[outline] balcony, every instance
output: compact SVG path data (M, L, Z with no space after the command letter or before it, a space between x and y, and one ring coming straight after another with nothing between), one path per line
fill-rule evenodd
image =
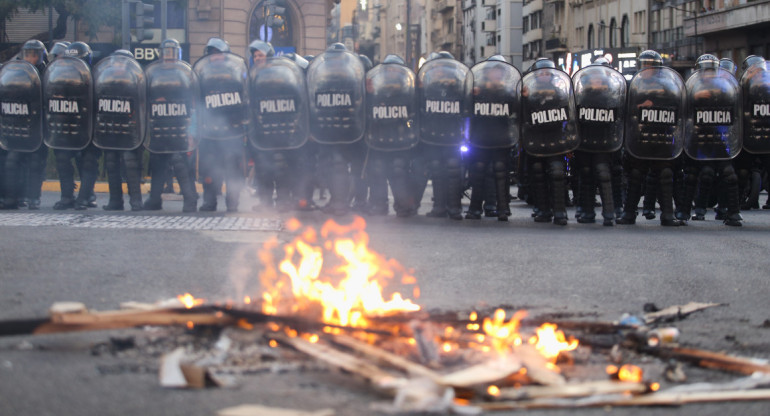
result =
M701 14L687 16L684 20L684 26L685 36L700 36L711 33L747 27L770 21L770 0L756 1L717 11L706 12Z
M489 19L491 20L486 20L482 21L481 31L491 32L495 32L497 28L496 25L496 20L495 20Z
M439 12L440 13L454 9L455 4L455 0L442 0L435 3L435 10Z
M490 6L494 7L497 6L497 0L483 0L482 5L485 6Z
M552 38L545 41L545 51L548 53L554 52L567 51L567 38Z
M454 45L456 38L455 34L445 34L439 37L439 39L438 45L439 45L444 49L450 49L445 45Z

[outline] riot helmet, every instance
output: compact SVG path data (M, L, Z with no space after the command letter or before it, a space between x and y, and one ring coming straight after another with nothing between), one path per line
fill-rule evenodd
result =
M313 55L306 55L302 57L309 62L308 63L312 62L314 60L315 56Z
M131 58L135 58L134 57L133 53L125 49L118 49L113 52L113 55L123 56Z
M442 51L438 52L438 58L451 59L455 59L453 55L450 52L446 51Z
M430 61L439 58L439 54L436 52L431 52L428 56L426 60L426 61Z
M230 48L228 42L220 38L212 37L208 41L204 49L204 56L209 55L215 53L226 53L230 52Z
M637 58L638 62L638 66L639 70L641 70L652 67L662 66L662 59L661 55L657 52L653 50L644 50Z
M499 54L497 54L492 56L487 59L489 61L495 61L508 62L504 56Z
M62 41L60 42L56 42L51 49L49 53L50 59L52 61L65 54L70 42Z
M269 57L273 57L275 53L273 46L269 43L257 39L250 43L249 48L249 54L251 63L255 66L260 66L264 64Z
M346 51L347 49L344 44L337 42L335 43L334 43L327 48L327 51Z
M161 59L164 61L174 61L181 60L182 56L182 52L180 43L176 39L170 38L163 41L160 46L161 52Z
M711 54L704 54L697 58L695 65L696 69L701 70L708 68L715 69L719 67L719 61L717 57Z
M34 39L26 41L21 49L21 58L26 61L36 66L42 63L47 63L47 53L46 49L44 45L41 41Z
M719 62L719 67L735 75L737 68L735 64L731 59L727 58L721 58Z
M394 54L388 54L383 61L383 64L395 64L405 66L406 64L404 60L399 56Z
M90 66L92 62L92 51L89 45L81 41L71 43L66 50L66 56L80 59Z
M600 57L593 61L591 65L600 65L604 66L611 67L611 65L609 61L605 58L604 57Z
M547 58L538 58L532 65L530 68L530 72L539 69L547 68L551 68L555 69L556 67L554 63L551 59Z
M365 70L366 71L370 71L368 70L372 69L373 65L372 61L365 55L361 54L359 54L359 58L364 66Z
M765 62L765 60L763 57L754 55L748 55L750 56L746 57L742 63L742 72L744 72L750 67L756 65L760 65L764 66Z
M309 64L308 60L307 60L301 56L295 53L288 53L283 55L285 57L291 60L297 64L298 66L304 70L306 70L309 65Z

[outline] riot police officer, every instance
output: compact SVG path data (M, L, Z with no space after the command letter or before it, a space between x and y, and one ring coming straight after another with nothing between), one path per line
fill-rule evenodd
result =
M364 86L365 68L358 55L351 53L340 43L334 43L322 54L316 57L310 65L307 72L308 97L310 97L309 131L312 139L321 145L320 169L325 169L328 174L330 201L323 209L327 213L335 215L343 215L349 212L350 208L352 178L351 165L362 148L358 142L364 137L366 122L364 100L365 91Z
M752 164L762 165L766 172L770 171L770 143L767 138L770 130L770 94L770 76L765 59L759 56L751 55L742 62L742 74L740 80L742 95L742 104L743 114L742 118L743 134L743 153L747 153L746 158L753 156L752 160L743 164L744 169L751 169ZM770 209L770 196L767 202L762 209Z
M635 224L638 204L641 197L642 182L648 171L653 171L659 181L658 191L660 196L661 216L660 221L662 226L678 226L687 224L675 218L673 203L674 174L673 170L674 160L682 153L683 143L684 123L681 114L685 104L685 85L680 75L671 69L662 66L662 59L658 53L650 49L641 53L638 58L640 70L631 81L629 86L628 107L625 134L625 155L624 170L627 176L627 191L622 218L617 220L617 224Z
M539 222L552 222L557 225L566 225L568 221L566 210L566 188L565 155L576 149L580 142L575 123L575 112L574 93L571 80L567 74L557 69L551 59L539 58L522 79L522 134L523 146L528 155L530 184L536 207L534 221Z
M687 215L695 195L696 186L699 182L698 194L694 219L702 220L717 176L723 186L721 190L726 197L722 205L726 205L725 225L740 226L742 222L738 190L738 179L731 161L741 151L741 123L736 116L740 111L740 88L738 82L731 73L720 68L718 59L710 54L703 54L696 61L696 72L689 77L686 84L688 101L685 140L685 152L690 159L687 170L685 199L683 204Z
M28 131L30 136L24 138L20 137L10 138L4 172L5 197L2 202L4 209L16 209L26 204L30 210L39 209L41 189L44 178L48 152L48 147L42 143L40 93L41 95L41 78L44 74L47 62L47 53L44 45L38 40L28 40L21 48L20 59L32 65L38 71L25 71L23 66L17 69L13 67L22 78L20 85L24 85L29 96L24 99L26 106L33 106L32 112L27 117L15 117L13 110L2 116L20 121L26 118L31 121L30 125L16 131ZM13 69L9 67L5 70L9 72ZM12 135L13 129L6 132ZM20 138L24 143L19 143Z
M64 56L58 58L48 67L44 79L44 103L46 135L45 141L48 146L53 148L61 187L61 199L54 206L55 211L73 208L80 210L95 206L94 186L98 175L98 162L101 152L92 142L93 124L93 83L91 69L92 50L85 42L73 42L67 49ZM74 171L73 160L79 169L81 182L77 197L74 197Z
M579 199L583 213L576 219L580 223L595 223L594 200L597 181L599 185L602 207L603 225L612 227L615 213L611 179L611 168L613 153L622 148L625 113L626 81L620 73L609 66L608 62L602 59L596 61L591 65L580 70L573 75L578 114L577 123L581 141L575 157L580 160L580 195Z
M217 207L217 196L221 190L223 182L227 183L225 201L228 212L237 212L241 193L244 184L243 167L244 139L249 120L248 116L249 100L247 84L247 70L245 62L242 58L231 53L228 43L221 38L210 38L204 50L204 55L194 66L194 70L198 76L201 87L202 100L200 113L203 120L201 127L202 140L199 149L201 173L203 180L203 204L198 208L202 211L215 211Z
M470 119L469 152L469 172L472 194L466 219L481 219L483 203L488 194L494 195L496 199L494 210L499 221L508 221L509 210L508 201L509 192L508 174L510 149L519 142L520 92L521 74L500 55L496 55L485 61L477 64L471 68L474 80L472 97L473 101L473 108ZM493 180L490 184L485 180L490 169L493 174Z
M105 210L124 210L124 205L122 185L123 177L120 166L124 167L130 206L132 211L139 211L143 209L141 193L141 160L143 152L142 144L146 131L146 81L143 70L130 51L121 49L99 62L94 69L95 122L93 142L95 146L104 151L104 165L107 175L109 190L109 202L101 207Z
M469 68L455 59L450 53L442 51L422 66L418 73L418 83L420 115L420 138L422 146L422 153L427 164L433 188L433 208L426 216L438 218L449 218L455 220L462 220L462 184L460 146L464 141L466 133L466 122L470 108L473 77Z
M387 213L388 183L394 198L393 207L398 217L409 217L417 214L417 203L410 185L409 166L412 152L419 140L419 131L415 83L415 74L406 65L403 59L396 55L388 55L381 64L369 71L366 77L367 99L367 115L368 127L365 140L368 145L368 166L367 176L370 189L369 201L370 207L369 213Z
M197 77L189 64L181 60L181 46L176 39L166 39L161 44L161 59L146 67L148 109L147 113L148 123L148 135L144 145L150 152L150 168L152 175L150 195L143 205L146 210L162 210L161 194L166 180L167 165L171 164L183 197L183 212L197 212L197 193L187 160L186 152L191 152L197 147L199 139L198 131L197 102L200 96L200 89Z

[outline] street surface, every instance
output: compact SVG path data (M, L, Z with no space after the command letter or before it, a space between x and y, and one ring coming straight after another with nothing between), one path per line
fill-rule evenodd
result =
M534 223L524 202L513 201L510 222L502 223L493 218L457 221L419 217L366 217L371 248L413 270L422 294L418 302L427 310L462 311L503 305L528 310L531 316L557 312L576 319L618 320L623 313L642 314L644 304L651 301L661 308L696 301L728 304L696 313L675 324L682 332L680 341L690 346L767 359L770 353L770 211L744 211L745 226L738 228L724 226L709 214L706 221L679 228L660 227L658 218L649 222L640 216L636 226L606 226L575 223L574 208L569 209L570 223L566 227ZM155 302L188 292L212 302L239 298L244 280L256 275L255 247L275 236L283 242L290 239L281 224L293 215L305 224L320 226L328 217L319 211L302 213L249 210L257 201L244 195L239 214L225 214L223 200L217 213L181 214L181 201L164 201L164 211L108 212L96 207L86 211L52 211L57 193L44 192L41 211L0 211L0 320L43 317L54 301L78 301L98 310L116 309L124 301ZM158 385L157 374L139 369L110 355L91 355L93 345L136 330L0 338L0 415L214 415L218 409L250 403L310 410L331 407L340 415L370 415L369 402L385 400L351 377L321 370L252 375L236 388L196 390L167 390ZM684 414L689 415L766 415L770 402L691 405L680 408L614 408L611 414L632 415ZM595 409L529 412L540 415L600 415L608 411ZM429 211L428 194L419 212ZM107 194L99 194L99 205L106 203Z

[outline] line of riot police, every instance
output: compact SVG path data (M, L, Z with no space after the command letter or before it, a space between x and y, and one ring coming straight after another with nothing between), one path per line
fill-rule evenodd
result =
M227 183L226 208L237 212L243 184L244 152L256 161L260 205L313 210L313 185L327 186L331 196L325 212L342 216L355 206L373 214L387 214L389 184L397 217L416 216L428 179L433 183L433 204L427 216L463 219L460 145L471 147L467 162L472 192L466 219L481 219L483 200L493 198L496 216L500 221L508 221L510 154L515 145L521 148L536 221L567 225L566 154L574 154L572 168L578 179L579 223L595 223L594 197L599 187L604 225L623 224L635 224L644 178L656 177L652 192L661 205L661 225L681 225L690 218L692 201L705 200L718 175L726 225L740 225L738 177L730 162L739 154L770 155L767 69L763 58L747 59L741 83L711 55L702 56L687 83L652 51L640 53L640 70L629 83L601 59L570 77L547 59L539 59L524 75L498 55L468 68L446 52L434 53L415 75L398 56L390 55L377 67L335 43L311 62L296 55L276 57L270 44L257 40L249 45L248 62L230 51L226 42L214 37L207 43L204 56L192 66L182 60L180 44L171 38L161 43L161 59L143 70L127 51L118 51L90 69L90 49L78 41L46 68L23 60L11 61L0 67L0 146L9 152L5 168L5 208L18 208L17 175L20 155L44 157L48 147L54 149L63 194L55 209L91 207L99 155L103 150L110 189L109 211L123 209L121 165L125 173L131 210L161 209L166 167L171 163L184 197L183 211L197 211L197 194L185 154L198 148L204 193L201 211L215 211L222 184ZM148 200L141 202L141 152L148 149L153 182ZM38 191L26 191L30 201L39 201L40 163L28 162L28 183ZM627 185L621 209L618 174L621 152ZM72 159L80 162L81 190L75 198Z

